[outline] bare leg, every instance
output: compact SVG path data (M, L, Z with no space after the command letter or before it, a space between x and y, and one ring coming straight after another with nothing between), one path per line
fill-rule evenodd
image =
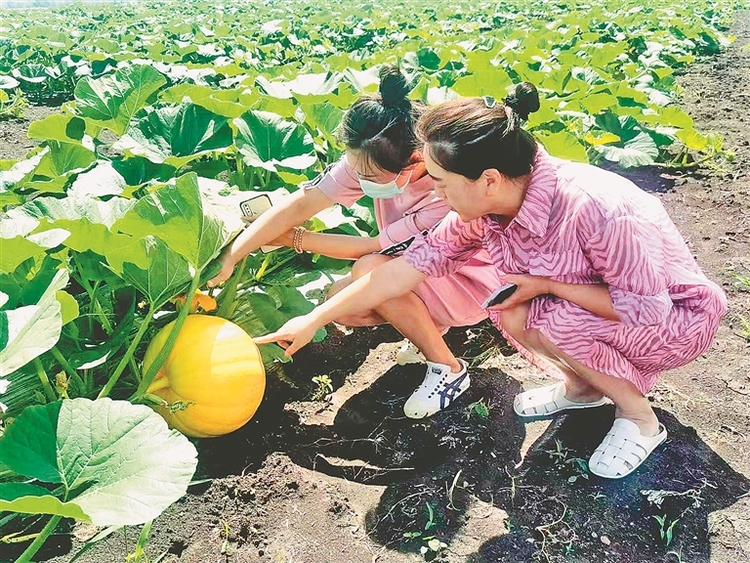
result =
M387 322L393 326L420 350L428 361L449 365L453 372L458 372L463 368L443 340L442 336L435 325L424 302L415 293L411 292L381 304L376 309L359 315L338 319L337 322L346 326L370 326ZM363 276L392 258L380 255L367 255L356 262L352 270L351 279L341 279L337 286L332 287L329 296L340 290L353 280Z
M525 325L529 309L529 304L525 303L503 312L500 318L501 325L505 331L525 348L534 355L544 359L559 369L563 374L566 390L565 397L570 401L583 403L596 401L602 398L603 394L579 377L569 366L553 355L547 353L526 330Z
M629 419L638 425L643 436L656 436L659 430L659 423L649 402L635 386L628 381L593 370L562 351L537 330L525 330L525 323L528 312L528 303L507 311L501 316L501 324L508 333L531 352L548 360L560 368L565 377L566 396L570 401L583 402L592 401L607 395L616 405L616 417Z

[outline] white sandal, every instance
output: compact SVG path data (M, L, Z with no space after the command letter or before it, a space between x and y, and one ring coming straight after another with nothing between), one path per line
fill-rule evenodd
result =
M617 418L602 442L597 448L589 460L589 471L598 476L611 479L617 479L627 476L640 466L656 447L666 440L667 436L666 428L660 423L659 432L655 437L647 437L642 435L637 424L625 418Z
M568 410L591 408L602 406L608 402L604 397L598 401L582 403L573 402L565 398L565 385L562 381L552 385L523 392L516 396L514 402L514 411L521 418L533 418L553 415Z

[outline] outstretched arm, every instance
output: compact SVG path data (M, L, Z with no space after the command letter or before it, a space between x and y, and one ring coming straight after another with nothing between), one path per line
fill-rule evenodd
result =
M382 249L378 237L324 233L305 231L300 240L300 246L304 251L315 253L334 258L355 260L367 254L378 253ZM293 248L294 236L294 231L290 230L271 242L272 245L279 245Z
M230 277L235 266L239 262L250 253L256 251L259 247L276 239L296 225L301 224L320 211L332 205L334 201L317 188L302 189L287 197L261 215L227 246L221 256L222 270L217 276L208 281L208 285L212 287L217 285Z
M310 341L318 329L338 318L374 309L383 302L407 293L428 277L410 265L402 256L384 264L357 280L306 315L294 318L287 322L276 332L254 339L256 343L261 344L276 342L286 349L286 356L291 356Z

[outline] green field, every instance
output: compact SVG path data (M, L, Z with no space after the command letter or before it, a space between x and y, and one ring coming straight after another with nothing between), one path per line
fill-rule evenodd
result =
M180 327L189 309L175 307L174 297L203 288L215 269L217 255L242 227L237 204L251 192L292 191L342 156L335 130L345 110L360 94L377 92L379 64L397 64L412 84L411 98L433 105L460 96L491 95L501 100L512 85L525 80L538 86L542 109L531 115L527 127L554 156L594 163L609 161L625 168L657 164L680 169L727 158L719 132L695 130L692 118L676 104L680 93L676 78L693 61L716 55L731 42L726 29L740 1L663 2L653 8L636 1L457 1L435 8L416 1L367 3L287 0L209 4L192 1L93 6L73 4L58 10L0 10L0 120L18 119L32 105L55 106L56 112L29 125L28 136L39 144L20 160L0 160L0 351L3 418L15 421L4 436L0 509L14 513L51 514L50 534L62 516L105 526L146 523L183 494L195 467L195 450L185 438L169 433L149 408L145 392L159 365L143 372L141 363L147 343L158 329L175 319ZM348 271L349 262L284 250L250 256L217 297L219 312L253 335L266 333L315 306L321 291L309 287ZM375 230L372 206L367 203L317 216L309 229L370 236ZM159 491L155 475L141 476L123 467L162 466L169 491ZM130 498L136 492L148 508L113 508L111 498ZM283 358L282 349L270 344L261 350L268 366ZM106 420L121 429L117 438L96 432ZM70 427L70 417L83 417L91 424ZM133 443L150 444L132 452Z

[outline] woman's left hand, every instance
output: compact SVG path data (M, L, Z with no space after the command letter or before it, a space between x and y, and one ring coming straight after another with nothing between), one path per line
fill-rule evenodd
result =
M506 310L531 300L540 295L551 293L550 289L552 280L549 278L537 276L505 274L505 282L515 284L519 287L513 294L502 303L492 308L499 310Z

